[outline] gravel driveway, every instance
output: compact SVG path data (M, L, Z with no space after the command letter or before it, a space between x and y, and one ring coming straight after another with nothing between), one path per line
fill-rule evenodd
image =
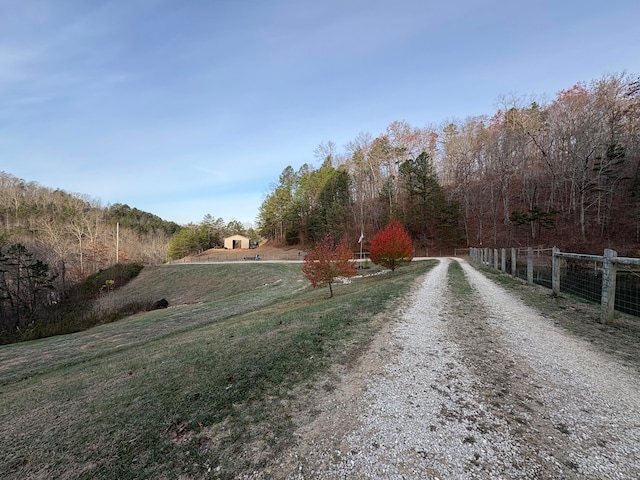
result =
M315 420L300 429L294 446L271 468L250 478L347 479L586 478L591 479L640 478L640 384L638 372L617 362L615 358L559 328L461 260L446 260L433 268L399 311L398 318L379 336L361 362L343 375L337 387L318 407ZM459 261L472 291L467 295L454 294L447 275L450 262Z

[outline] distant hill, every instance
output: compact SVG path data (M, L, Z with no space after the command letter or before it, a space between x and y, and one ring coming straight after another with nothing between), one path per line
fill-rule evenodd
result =
M71 287L89 275L116 263L136 262L142 264L157 264L165 261L170 240L182 227L174 222L166 221L155 215L121 204L106 206L86 195L74 194L28 182L5 172L0 172L0 280L0 329L26 328L37 316L38 310L64 297Z

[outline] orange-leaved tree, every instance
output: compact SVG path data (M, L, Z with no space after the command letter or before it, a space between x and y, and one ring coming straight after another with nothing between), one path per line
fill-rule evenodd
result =
M313 287L319 287L325 285L329 286L330 294L330 298L333 296L332 285L338 277L344 277L349 278L356 274L355 266L351 261L352 253L343 241L335 247L332 238L328 236L315 244L305 257L302 267L303 275L310 281Z
M396 219L390 221L382 231L378 232L371 242L370 247L370 258L372 262L390 269L393 271L402 264L411 262L413 255L413 248L411 240L403 225Z

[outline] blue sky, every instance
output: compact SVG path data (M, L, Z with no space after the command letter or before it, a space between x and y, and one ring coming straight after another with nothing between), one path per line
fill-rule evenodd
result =
M316 162L312 151L322 142L333 141L340 149L362 131L377 136L394 120L404 120L417 128L495 111L502 95L553 97L559 90L612 73L640 74L640 3L636 0L583 1L453 0L335 1L277 0L251 1L181 0L0 0L0 170L44 186L88 195L109 204L122 202L179 223L200 222L205 214L253 223L263 199L285 167Z

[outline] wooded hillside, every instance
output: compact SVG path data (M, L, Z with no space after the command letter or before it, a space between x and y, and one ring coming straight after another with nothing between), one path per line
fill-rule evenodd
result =
M398 120L391 123L383 134L374 137L362 132L339 153L332 142L322 143L315 152L322 165L318 170L306 164L296 170L288 166L280 176L278 184L261 205L259 217L260 232L267 237L292 243L318 239L327 233L339 238L346 234L355 243L363 230L367 241L393 216L403 221L418 245L437 248L473 246L514 246L530 244L552 244L576 250L599 250L604 246L614 246L622 251L632 249L640 242L640 78L618 73L560 91L553 100L526 101L520 98L504 98L495 114L419 128Z
M137 262L144 264L157 264L166 260L167 248L172 235L180 229L180 225L165 221L154 215L119 203L106 207L90 197L47 188L33 182L27 182L5 172L0 172L0 328L16 329L30 325L40 307L58 302L72 286L89 275L117 263Z
M115 263L116 257L122 262L135 261L142 263L159 263L166 259L166 249L171 236L181 228L177 223L165 221L155 215L121 204L106 206L86 195L68 193L62 190L45 187L33 182L27 182L8 173L0 171L0 234L3 244L21 242L53 267L63 279L85 276ZM116 238L116 226L119 222L119 239ZM115 247L118 240L118 253Z

